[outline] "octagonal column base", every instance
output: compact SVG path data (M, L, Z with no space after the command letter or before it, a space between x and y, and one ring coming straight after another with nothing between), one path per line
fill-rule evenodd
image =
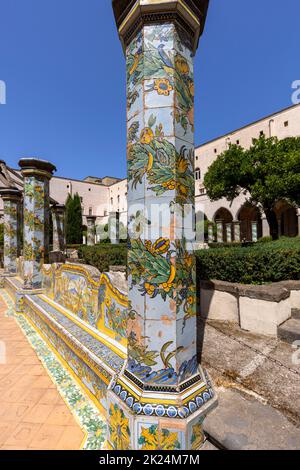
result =
M199 368L199 374L182 385L175 391L165 391L159 386L154 386L152 390L145 390L135 383L129 376L126 370L114 381L110 385L108 392L108 442L112 449L117 450L199 450L204 442L203 423L207 414L217 406L217 398L211 386L210 380L206 372Z

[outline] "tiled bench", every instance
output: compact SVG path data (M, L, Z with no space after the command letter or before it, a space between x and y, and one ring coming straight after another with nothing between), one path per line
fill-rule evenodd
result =
M23 298L23 313L59 356L64 363L75 375L97 405L101 404L104 411L106 408L106 397L108 385L112 380L122 369L126 356L126 349L104 334L82 321L71 312L44 295L27 295Z

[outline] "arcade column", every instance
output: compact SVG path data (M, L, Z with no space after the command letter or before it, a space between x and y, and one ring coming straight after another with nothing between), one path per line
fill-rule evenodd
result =
M20 254L20 212L22 197L22 195L20 191L14 188L5 188L0 191L0 195L3 201L4 209L4 275L12 276L17 274L17 259Z
M203 442L203 419L217 402L208 376L198 363L197 350L195 258L192 243L187 243L181 213L194 214L194 90L193 59L204 25L208 1L173 0L169 1L149 0L124 1L114 0L113 5L120 38L126 55L127 77L127 139L129 244L128 263L129 302L128 319L128 361L123 371L110 386L108 394L108 439L112 449L172 450L199 449ZM158 212L164 216L156 218L152 215ZM195 224L191 216L191 228ZM133 227L138 227L138 235Z
M64 257L66 241L65 236L65 206L61 204L56 204L51 207L52 222L53 228L53 249L50 255L50 262L64 262L65 256Z
M87 221L87 245L90 246L94 246L95 244L95 239L96 233L95 229L96 223L96 216L88 216L86 217Z
M49 182L53 174L56 169L54 165L46 161L33 158L25 158L18 161L24 181L24 244L23 248L24 262L24 289L40 289L42 284L42 278L41 271L43 264L48 262L49 250L49 219L50 215L49 202Z

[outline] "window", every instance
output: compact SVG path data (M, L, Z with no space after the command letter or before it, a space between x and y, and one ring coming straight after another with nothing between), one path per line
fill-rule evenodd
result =
M120 196L118 194L117 199L118 205L120 202Z
M215 147L214 151L215 155L217 153L217 149Z
M113 198L110 199L111 207L113 204Z
M91 191L91 188L87 189L90 191Z
M92 212L92 207L89 207L89 216L90 216L94 215L92 214L93 210Z
M201 170L198 168L196 168L195 173L195 178L196 180L200 180L201 178Z
M238 146L240 144L240 140L237 140L236 143Z
M81 205L83 202L83 198L81 196L80 199Z
M260 132L260 136L264 136L265 135L263 130L261 131Z
M289 121L285 121L284 123L284 127L288 127L289 125Z
M67 189L69 189L69 187L71 186L67 185Z
M200 195L204 195L206 193L205 188L200 188L200 192L199 190L200 194Z
M196 156L196 160L198 160L198 156Z

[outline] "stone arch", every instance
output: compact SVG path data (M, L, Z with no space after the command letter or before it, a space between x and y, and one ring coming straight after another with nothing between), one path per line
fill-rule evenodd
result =
M275 211L278 223L278 232L279 236L284 236L293 237L298 236L298 223L297 208L285 200L280 200L275 204L274 211Z
M253 223L256 222L257 224L257 238L262 237L262 222L261 213L258 207L247 202L240 208L238 213L237 218L240 222L241 232L241 240L249 241L253 241Z
M227 241L226 229L226 225L233 222L233 217L231 213L227 208L221 207L216 212L212 220L216 223L222 223L223 229L223 242Z

